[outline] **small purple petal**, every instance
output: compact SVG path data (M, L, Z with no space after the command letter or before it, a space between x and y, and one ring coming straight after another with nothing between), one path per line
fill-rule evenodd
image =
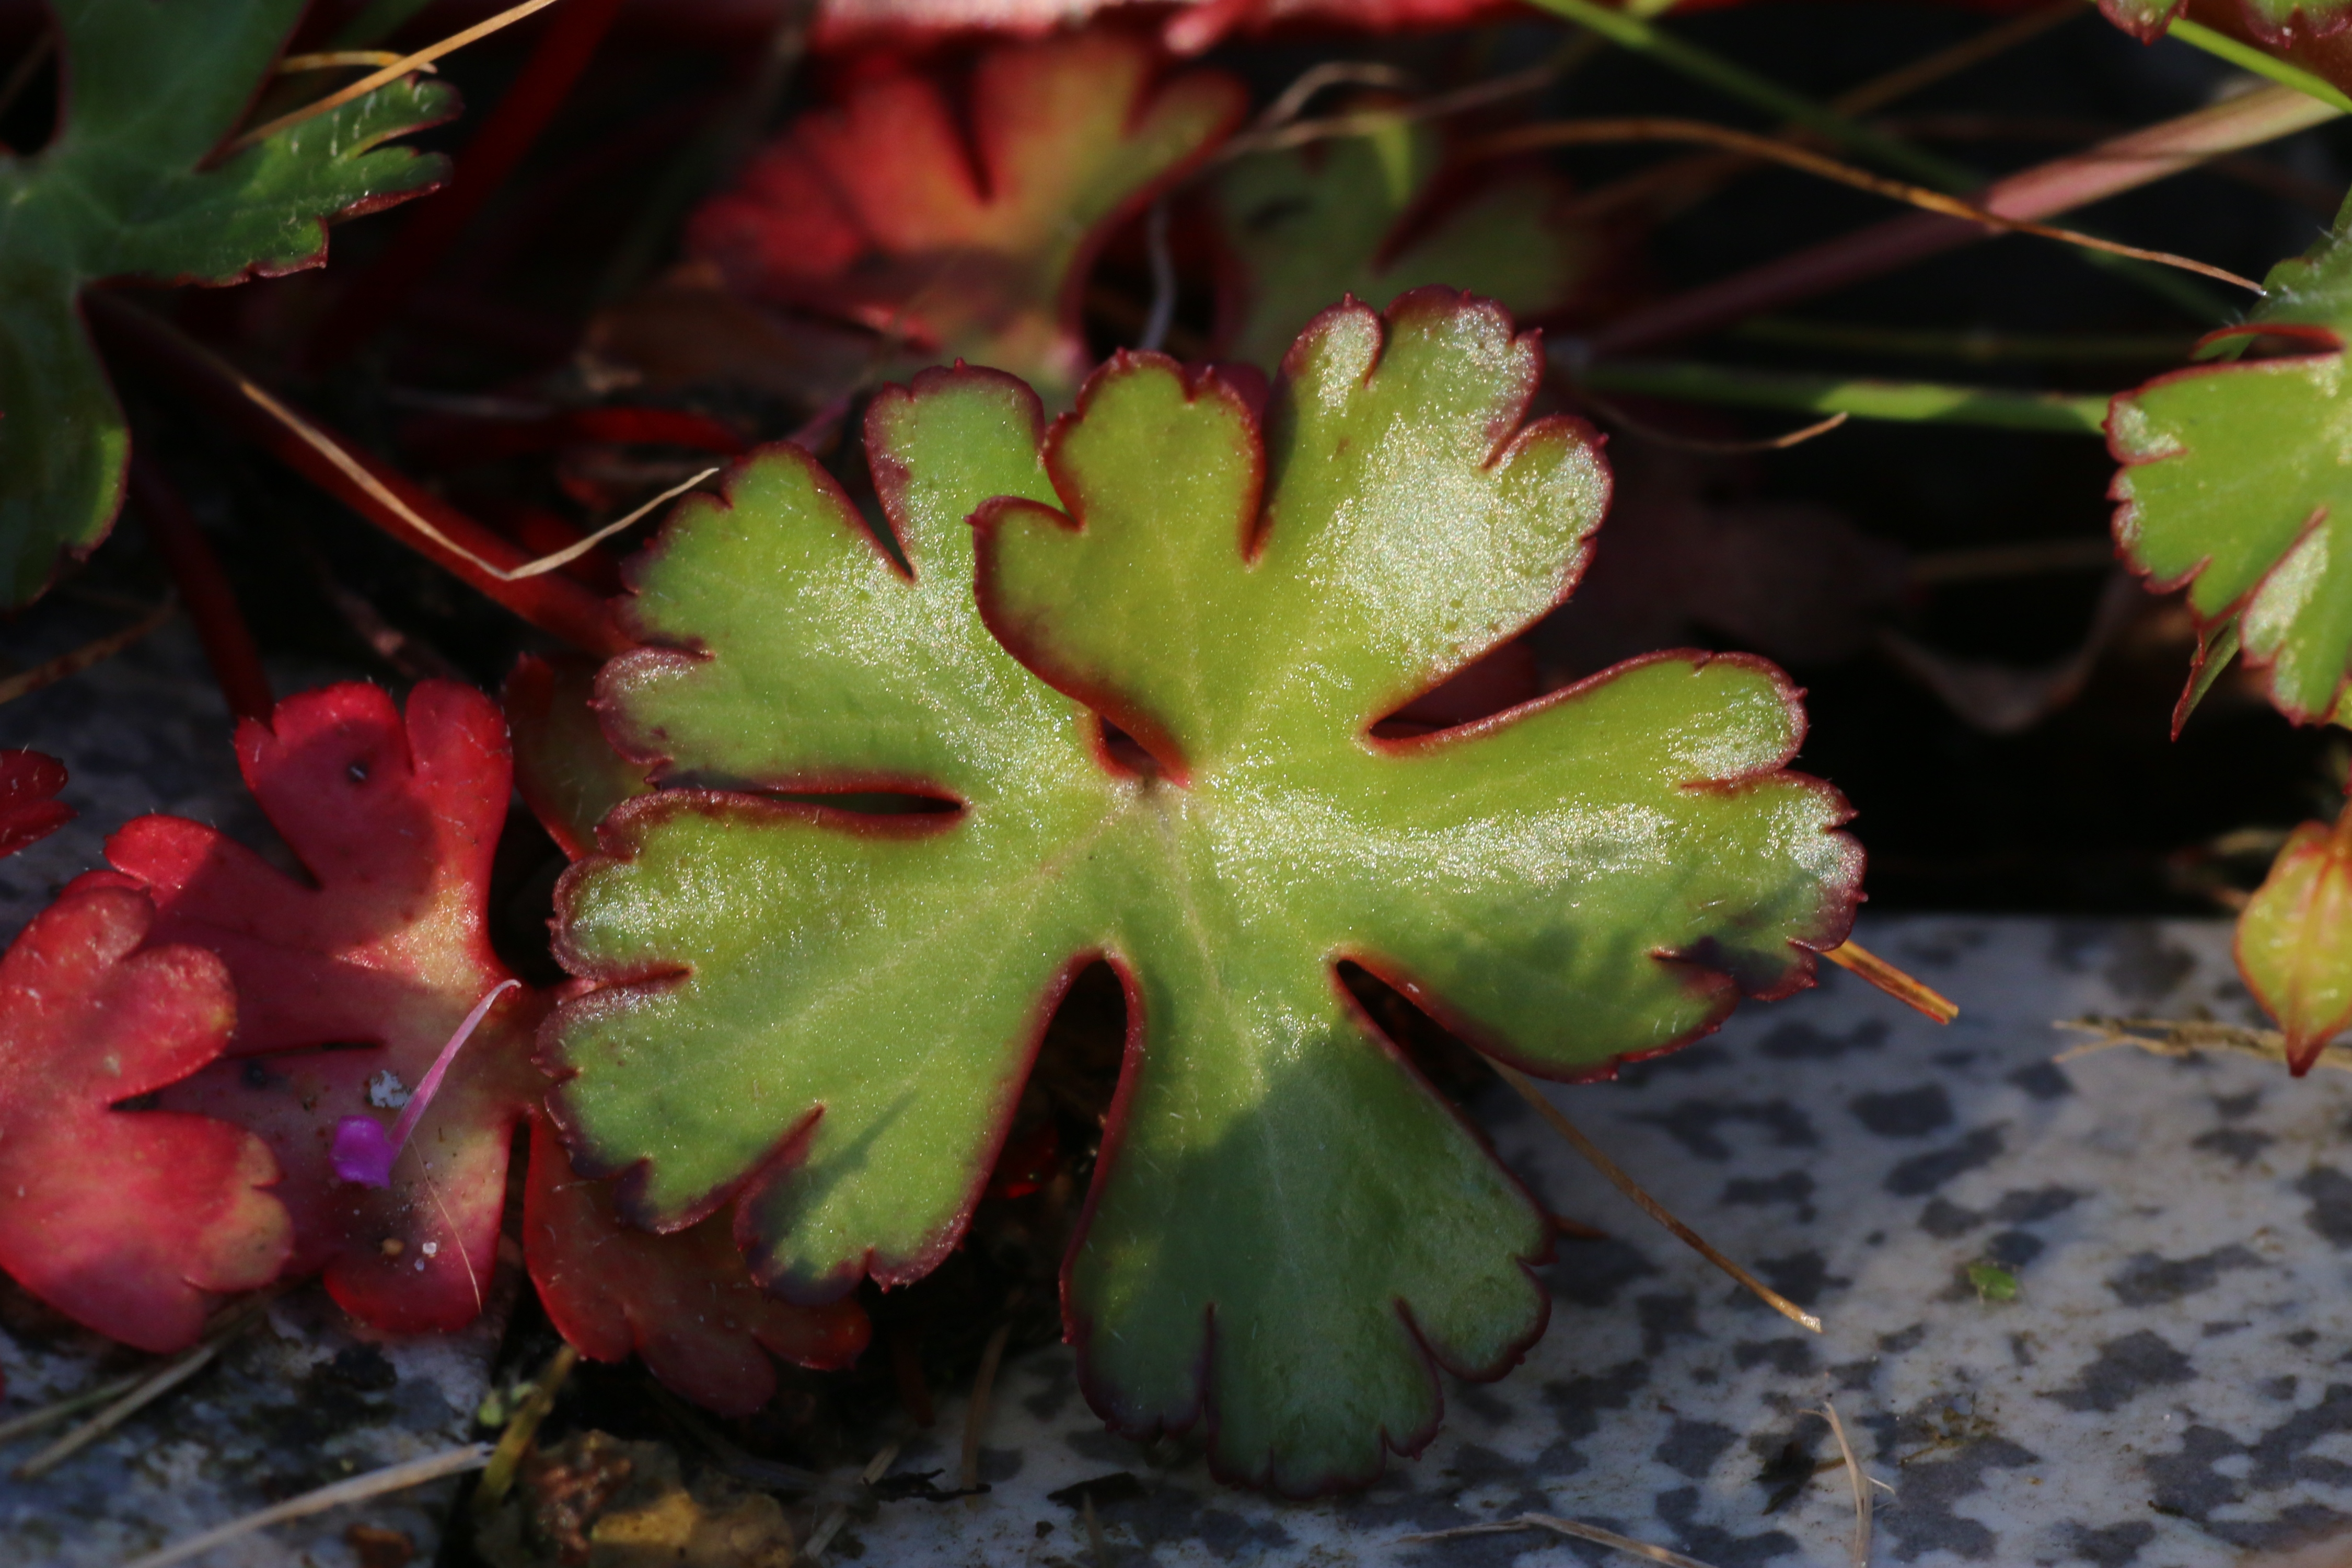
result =
M331 1154L331 1163L341 1179L380 1188L390 1187L392 1165L425 1111L457 1053L498 1000L509 990L521 988L519 981L509 978L497 985L475 1005L443 1048L389 1132L373 1118L348 1115L338 1122Z
M353 1115L341 1118L337 1124L331 1156L336 1173L341 1179L380 1188L390 1186L391 1166L397 1149L383 1124L371 1117Z

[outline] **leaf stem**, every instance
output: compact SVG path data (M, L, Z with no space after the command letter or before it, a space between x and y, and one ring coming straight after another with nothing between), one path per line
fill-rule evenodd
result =
M1822 1332L1822 1321L1774 1291L1720 1251L1668 1210L1596 1146L1528 1076L1507 1063L1490 1057L1486 1060L1495 1071L1529 1103L1576 1152L1656 1222L1784 1316L1816 1333Z
M510 1490L525 1456L531 1450L539 1428L553 1406L557 1396L576 1365L581 1353L567 1342L555 1352L534 1382L530 1392L509 1420L493 1452L489 1453L483 1467L485 1472L472 1500L476 1518L488 1518Z
M286 407L212 352L151 312L100 288L84 291L83 311L111 349L131 355L215 415L394 538L441 566L524 620L584 653L606 658L630 646L603 601L583 585L559 574L530 575L534 563L519 548L383 464L357 452L330 429Z
M164 625L179 607L177 594L170 594L152 610L128 627L98 639L0 682L0 704L5 704L61 681L124 651Z
M1949 1024L1959 1016L1958 1006L1897 967L1868 951L1850 937L1839 946L1822 951L1821 955L1896 999L1941 1024Z
M1864 125L1805 96L1642 19L1588 0L1532 0L1536 4L1627 49L1648 56L1670 68L1821 135L1885 167L1935 185L1961 189L1977 182L1974 172Z
M2218 57L2242 69L2305 94L2342 112L2352 113L2352 99L2325 78L2242 41L2182 16L2173 21L2166 35Z
M130 465L130 488L147 530L193 620L215 680L234 716L267 721L276 702L254 638L222 567L182 497L150 459L135 453Z
M2141 363L2187 359L2197 340L2186 334L2066 334L2018 332L1977 329L1955 330L1761 317L1737 327L1730 335L1743 341L1901 358L1948 359L1978 363L2060 361Z
M1974 204L2003 217L2040 221L2169 177L2219 156L2292 134L2338 117L2339 110L2291 89L2270 86L1998 180L1974 194ZM1982 226L1936 214L1903 217L1836 237L1622 316L1585 340L1585 352L1595 356L1647 349L1721 329L1753 316L1877 277L1987 237Z
M1569 371L1575 384L1612 392L1631 392L1702 402L1719 402L1886 421L1972 425L2102 437L2109 400L2106 396L2032 392L1935 382L1906 382L1669 361L1607 361Z
M2053 239L2090 250L2194 272L2262 295L2262 286L2227 270L2171 253L2148 249L1992 211L1929 188L1885 178L1788 141L1706 121L1672 117L1618 117L1539 123L1493 135L1472 144L1465 154L1470 158L1492 157L1557 146L1651 141L1685 141L1719 146L1969 223Z

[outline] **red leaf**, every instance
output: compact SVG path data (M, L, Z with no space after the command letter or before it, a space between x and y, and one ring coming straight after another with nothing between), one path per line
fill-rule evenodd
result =
M618 1361L635 1350L663 1384L721 1415L746 1416L763 1406L774 1393L775 1376L765 1350L804 1365L830 1368L849 1364L865 1349L871 1330L855 1297L815 1308L790 1303L756 1287L731 1236L731 1217L724 1212L680 1232L659 1236L622 1223L607 1183L577 1177L545 1117L534 1122L525 1215L525 1259L550 1317L564 1338L593 1360Z
M161 1089L219 1057L236 1018L228 975L211 954L179 946L136 952L155 918L148 898L120 886L78 886L34 920L0 961L0 1263L31 1291L93 1329L143 1349L163 1353L189 1345L201 1333L211 1294L255 1289L275 1279L290 1249L287 1212L263 1188L277 1179L277 1168L262 1142L232 1126L171 1112L117 1112L117 1103Z
M509 976L487 942L484 901L512 774L502 717L488 698L461 685L425 682L411 695L405 722L381 689L354 683L301 695L278 705L270 727L242 726L237 744L247 783L318 885L307 887L205 826L162 816L135 821L108 846L117 871L84 882L140 880L158 900L158 934L199 944L225 958L246 1004L233 1060L165 1092L164 1104L247 1126L266 1139L288 1175L281 1195L294 1223L293 1272L322 1269L334 1299L367 1322L403 1333L456 1328L477 1316L493 1267L517 1124L533 1116L547 1081L530 1061L533 1030L550 998L527 991L499 1003L460 1051L383 1190L339 1179L330 1159L336 1123L349 1114L394 1114L375 1087L386 1072L413 1092L465 1013ZM730 1415L758 1409L773 1391L774 1375L761 1346L811 1365L841 1365L864 1348L866 1321L856 1302L801 1309L758 1291L723 1220L669 1237L623 1228L604 1186L577 1181L551 1137L537 1130L526 1213L528 1264L561 1331L592 1357L615 1360L639 1349L656 1375L687 1396ZM378 1050L315 1050L359 1042Z
M31 750L0 749L0 856L12 854L52 832L74 816L72 810L54 799L68 780L66 768L57 759Z
M300 695L278 705L269 728L248 720L237 732L240 766L255 796L317 885L305 885L208 827L166 816L138 819L109 842L110 860L155 895L159 936L208 947L228 963L242 1005L235 1053L302 1052L220 1064L165 1094L166 1105L218 1116L260 1133L288 1174L283 1197L295 1222L297 1272L323 1268L331 1294L362 1320L394 1331L448 1330L476 1316L493 1266L513 1132L546 1086L530 1060L532 1032L546 1001L526 991L499 1003L461 1053L383 1190L340 1181L328 1162L335 1122L348 1113L393 1117L393 1102L418 1082L467 1010L509 975L489 946L483 915L491 860L509 796L510 770L500 715L488 699L463 685L428 681L412 693L405 722L382 690L355 683Z
M1015 372L1052 393L1072 390L1090 359L1078 326L1084 279L1107 232L1185 173L1238 121L1247 104L1241 84L1222 73L1194 70L1155 84L1160 60L1150 46L1122 34L1095 32L990 51L972 70L968 126L960 122L940 79L900 73L864 80L839 108L804 115L753 161L736 187L706 203L688 224L688 248L745 296L852 319L929 358L965 358Z

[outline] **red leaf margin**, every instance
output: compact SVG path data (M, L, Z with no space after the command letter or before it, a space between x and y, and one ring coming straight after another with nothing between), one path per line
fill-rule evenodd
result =
M146 895L123 887L99 885L71 889L29 925L0 960L0 1265L36 1295L106 1335L151 1352L177 1351L196 1341L214 1297L263 1287L278 1275L293 1245L288 1212L267 1189L278 1178L278 1166L261 1139L219 1121L163 1111L120 1112L119 1102L162 1089L217 1059L227 1042L236 1013L227 969L214 955L184 945L141 948L153 932L156 911Z

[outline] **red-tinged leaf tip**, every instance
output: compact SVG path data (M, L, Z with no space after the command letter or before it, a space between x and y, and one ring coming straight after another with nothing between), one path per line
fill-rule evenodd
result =
M68 781L65 765L39 752L23 749L0 749L0 857L16 852L54 831L75 815L72 810L55 799Z
M116 1110L120 1102L165 1088L214 1061L226 1044L236 1011L227 972L212 955L183 946L141 949L155 916L143 894L103 880L84 880L31 923L0 961L0 1265L31 1291L100 1333L153 1352L178 1350L196 1340L215 1295L257 1288L275 1278L291 1249L288 1214L267 1188L278 1176L268 1147L241 1129L194 1115Z
M2335 828L2317 822L2305 823L2292 835L2240 916L2234 946L2241 974L2263 1008L2280 1024L2292 1075L2305 1076L2329 1041L2352 1023L2352 811L2346 812Z
M613 1363L637 1353L665 1386L721 1415L745 1416L767 1405L776 1385L771 1354L806 1367L833 1368L850 1365L866 1348L871 1328L854 1295L819 1307L790 1302L758 1288L732 1239L730 1216L721 1213L683 1230L661 1235L628 1226L619 1213L611 1183L582 1178L569 1163L555 1130L542 1117L533 1124L524 1228L526 1264L551 1318L565 1339L591 1359Z

